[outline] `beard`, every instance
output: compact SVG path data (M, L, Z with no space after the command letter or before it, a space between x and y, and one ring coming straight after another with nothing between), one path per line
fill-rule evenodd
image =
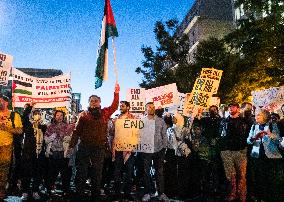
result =
M210 111L209 113L210 117L216 117L218 113L216 112Z
M247 118L251 116L252 115L252 111L251 110L247 110L245 111L244 112L244 117L248 117Z
M98 107L94 107L96 108L89 108L88 111L91 112L91 113L95 119L99 119L101 116L101 109Z
M239 112L235 111L230 111L229 114L233 116L237 114Z

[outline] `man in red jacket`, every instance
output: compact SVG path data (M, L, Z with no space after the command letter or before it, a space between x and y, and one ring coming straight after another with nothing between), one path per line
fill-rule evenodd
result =
M102 176L102 172L105 155L107 140L107 133L108 121L113 113L117 110L119 103L119 94L120 88L118 84L116 84L115 89L113 102L112 102L111 106L101 109L101 100L99 96L95 95L91 95L89 98L89 105L88 110L81 113L78 123L74 132L73 133L71 141L69 148L69 152L75 147L80 137L80 142L78 146L78 150L76 154L76 164L77 168L76 177L76 186L79 198L83 197L89 168L94 169L90 174L92 185L92 196L95 202L99 200L100 188Z

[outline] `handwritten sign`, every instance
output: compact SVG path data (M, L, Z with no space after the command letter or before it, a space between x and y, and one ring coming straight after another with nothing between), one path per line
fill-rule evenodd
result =
M172 106L177 104L178 102L178 94L177 87L175 83L159 87L146 90L145 94L146 96L146 102L154 102L155 107L158 108L164 108Z
M127 89L126 101L130 102L130 112L138 113L140 112L144 112L145 110L145 89L143 88L129 88L131 89Z
M205 108L209 107L209 103L212 96L215 92L217 92L222 73L222 70L216 70L212 68L203 68L200 77L196 79L189 101L189 104L199 106Z
M259 108L263 108L268 110L269 111L274 111L279 109L284 103L284 86L279 86L281 87L274 87L267 89L255 91L252 91L251 93L253 97L253 105Z
M113 142L114 140L114 149L117 151L132 151L136 149L138 145L139 137L139 130L143 128L144 126L144 122L139 119L117 119L115 122L115 136Z
M7 86L10 73L11 70L13 57L10 55L0 52L0 85L2 85Z
M209 79L211 82L210 86L212 85L213 89L213 94L216 94L217 93L220 82L222 75L223 71L222 70L218 70L213 68L202 68L201 74L199 78L202 79Z

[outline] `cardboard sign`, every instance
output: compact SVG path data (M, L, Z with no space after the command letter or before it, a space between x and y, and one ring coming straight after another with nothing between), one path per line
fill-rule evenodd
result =
M217 93L220 82L222 75L223 71L222 70L218 70L213 68L202 68L201 74L199 78L203 79L207 79L212 80L210 81L214 84L212 85L213 87L213 94L216 94Z
M211 68L203 68L200 77L196 79L193 89L188 102L189 105L195 105L204 108L208 108L210 100L213 94L217 92L219 85L222 73L222 70L218 70Z
M114 149L117 151L131 151L135 152L154 153L154 144L155 124L155 120L141 119L117 119L115 122L115 136L113 141Z
M139 130L143 128L144 126L144 122L139 119L117 119L115 122L115 134L113 142L114 142L114 149L117 151L132 151L136 149L138 144L139 138Z

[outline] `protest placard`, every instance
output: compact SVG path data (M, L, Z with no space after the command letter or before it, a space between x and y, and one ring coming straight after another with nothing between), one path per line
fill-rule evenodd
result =
M149 102L154 102L156 109L159 108L163 108L170 107L177 104L178 102L178 94L177 87L175 83L171 84L154 88L146 90L145 93L146 99L146 103Z
M115 124L115 134L113 142L114 148L117 151L132 151L136 149L138 144L139 138L139 130L143 128L144 126L144 122L139 119L116 119Z
M128 89L127 90L126 99L129 103L130 101L130 112L137 113L146 111L145 110L145 89L143 88L130 88Z
M12 58L12 56L2 52L0 52L0 85L7 86L12 65L13 56Z

